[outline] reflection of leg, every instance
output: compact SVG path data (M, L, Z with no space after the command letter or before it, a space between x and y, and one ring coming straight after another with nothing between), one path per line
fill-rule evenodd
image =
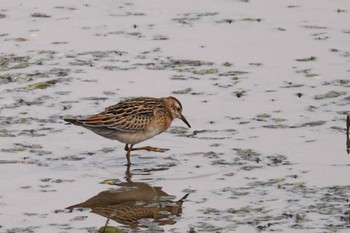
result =
M128 183L132 183L132 179L131 181L132 175L130 169L131 166L129 165L127 165L127 168L125 172L125 178L127 182Z
M136 148L129 148L127 144L125 147L126 152L127 151L131 150L129 151L141 150L145 150L155 152L164 152L170 150L166 148L162 148L147 146Z

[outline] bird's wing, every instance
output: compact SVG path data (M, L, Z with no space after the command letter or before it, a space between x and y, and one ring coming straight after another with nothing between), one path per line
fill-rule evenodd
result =
M135 132L144 130L148 124L152 121L154 114L155 110L158 106L149 100L141 99L136 99L128 100L120 102L115 105L106 108L105 111L87 118L85 119L79 120L79 122L88 127L105 127L109 129L113 129L121 131L130 132Z

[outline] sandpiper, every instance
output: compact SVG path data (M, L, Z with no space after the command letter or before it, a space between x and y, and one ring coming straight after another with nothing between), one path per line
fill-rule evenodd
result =
M187 126L191 128L190 124L182 114L182 106L179 100L171 96L169 97L156 98L150 97L140 97L127 99L106 108L103 112L84 119L63 119L66 121L75 125L81 126L90 130L97 134L106 138L119 141L126 144L124 148L126 152L127 166L131 165L130 156L131 151L138 150L144 150L158 152L164 152L169 149L148 146L136 148L132 148L136 144L151 138L163 132L168 129L175 118L181 119Z

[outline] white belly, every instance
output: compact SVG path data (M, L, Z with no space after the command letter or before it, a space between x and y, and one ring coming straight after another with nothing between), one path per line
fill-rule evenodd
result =
M131 144L133 145L141 142L151 138L159 134L158 132L149 132L139 131L141 132L129 133L123 133L119 132L119 133L114 135L113 139L127 144Z
M87 128L95 133L108 139L120 141L120 142L133 145L141 142L151 138L163 132L167 128L157 127L149 127L144 130L133 132L128 132L120 131L112 129L101 128L95 127L97 128L91 127L85 127Z

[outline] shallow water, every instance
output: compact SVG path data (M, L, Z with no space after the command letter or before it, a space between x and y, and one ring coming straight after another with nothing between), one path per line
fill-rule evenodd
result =
M107 224L129 232L249 232L264 231L299 232L347 232L349 227L348 214L350 193L349 176L349 156L346 151L345 121L350 101L349 59L350 11L348 1L329 2L312 0L308 1L174 1L60 1L55 3L39 0L31 1L2 1L0 16L1 31L0 76L0 132L1 140L0 175L0 232L95 232L106 224L106 218L86 209L69 211L65 208L85 201L103 191L116 189L115 185L104 181L113 180L120 183L141 183L150 187L158 187L172 198L170 204L189 193L182 206L182 213L170 213L165 224L153 219L141 219L137 227L111 220ZM139 151L133 155L131 171L126 170L124 145L100 137L81 128L67 125L62 121L62 117L94 114L126 97L135 96L176 96L183 104L184 114L193 128L187 129L181 121L176 120L167 132L141 144L171 148L164 154Z

